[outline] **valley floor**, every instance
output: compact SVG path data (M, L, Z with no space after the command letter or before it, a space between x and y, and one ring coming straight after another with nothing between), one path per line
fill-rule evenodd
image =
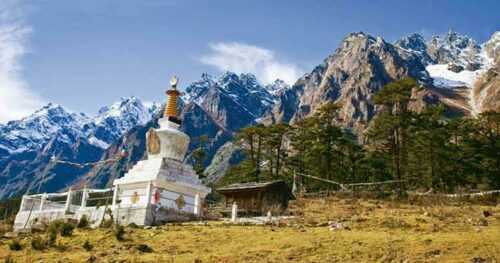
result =
M110 229L81 230L77 228L71 237L59 237L56 246L42 251L33 250L30 244L31 236L19 238L24 249L18 251L11 251L8 245L12 240L3 237L0 242L0 258L9 258L17 262L496 262L500 261L500 207L465 204L422 206L385 201L329 198L325 199L311 199L295 201L291 211L297 215L296 219L273 225L229 225L221 222L195 223L176 225L169 225L150 229L126 228L125 241L117 241ZM152 252L141 252L136 248L141 244L145 244L152 248ZM87 239L93 247L88 253L82 246Z

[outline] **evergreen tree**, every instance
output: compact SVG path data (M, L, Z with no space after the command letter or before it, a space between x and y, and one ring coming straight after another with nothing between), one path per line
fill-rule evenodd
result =
M399 194L402 195L405 190L405 183L401 180L406 180L407 175L406 167L408 156L407 148L409 139L408 130L410 126L413 113L408 110L408 105L411 99L412 89L418 88L416 81L410 78L406 78L401 80L390 83L384 86L374 97L374 102L383 108L382 112L373 120L374 124L369 132L369 134L374 142L379 144L378 150L391 155L392 168L395 179L400 180L399 189Z
M257 183L261 178L261 169L263 154L263 146L267 132L264 125L260 124L244 128L240 131L236 137L236 144L240 146L244 151L245 155L248 159L246 166L245 173L252 175Z
M194 163L193 167L199 178L203 178L205 177L204 172L205 166L205 162L207 157L206 148L206 144L208 141L208 137L205 135L198 137L199 142L199 146L195 149L193 150L192 155L192 156Z

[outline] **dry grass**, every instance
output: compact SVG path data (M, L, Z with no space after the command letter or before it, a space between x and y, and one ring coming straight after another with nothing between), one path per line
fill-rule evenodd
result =
M248 226L226 225L219 222L210 222L206 225L191 224L163 226L157 229L138 229L126 228L125 241L117 241L110 229L100 229L94 230L76 229L72 237L58 238L59 248L49 248L42 251L33 250L30 246L31 237L19 238L24 248L20 251L10 251L8 245L9 239L2 239L0 246L0 258L9 256L17 262L84 262L90 259L96 262L470 262L474 257L484 259L488 262L499 262L500 256L500 207L474 205L452 206L421 206L373 200L331 199L300 200L294 204L296 212L300 212L303 216L280 226ZM329 231L328 221L340 222L349 228ZM92 246L92 250L88 251L82 247L87 239ZM147 245L153 252L140 252L141 245ZM486 218L482 215L484 210L490 211L493 215Z

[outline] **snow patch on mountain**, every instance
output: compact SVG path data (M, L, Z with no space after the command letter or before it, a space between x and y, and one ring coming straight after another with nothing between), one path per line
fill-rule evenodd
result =
M90 144L91 144L98 147L103 149L107 149L110 145L107 143L99 139L94 136L91 136L88 140Z
M443 36L434 36L427 44L427 52L434 62L426 66L426 70L433 79L433 85L440 88L453 89L459 87L466 87L470 89L469 94L469 103L472 110L472 114L477 115L480 111L481 100L485 97L480 95L477 99L473 91L475 84L479 77L492 67L494 60L498 53L498 48L500 45L500 32L495 32L490 40L481 45L479 45L473 40L466 36L451 31ZM405 45L409 42L401 41L403 46L416 49L421 53L424 48L420 45Z
M430 65L425 68L433 80L434 86L442 88L448 88L452 89L456 87L472 87L477 78L481 74L482 70L472 71L467 70L463 70L457 73L452 71L448 69L448 64L438 64L434 65Z

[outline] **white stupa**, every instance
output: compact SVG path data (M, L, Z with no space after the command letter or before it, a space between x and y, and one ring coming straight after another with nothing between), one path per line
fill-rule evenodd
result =
M200 215L203 199L210 192L210 188L204 186L191 166L183 163L188 147L190 139L186 134L179 130L181 121L177 116L177 99L180 93L176 88L178 80L174 76L171 81L171 89L167 91L168 100L164 115L159 121L160 129L150 129L147 134L147 159L139 162L121 178L115 180L113 184L115 188L113 208L114 215L118 221L124 224L134 223L138 225L148 225L160 222L167 221L172 214L178 212Z

